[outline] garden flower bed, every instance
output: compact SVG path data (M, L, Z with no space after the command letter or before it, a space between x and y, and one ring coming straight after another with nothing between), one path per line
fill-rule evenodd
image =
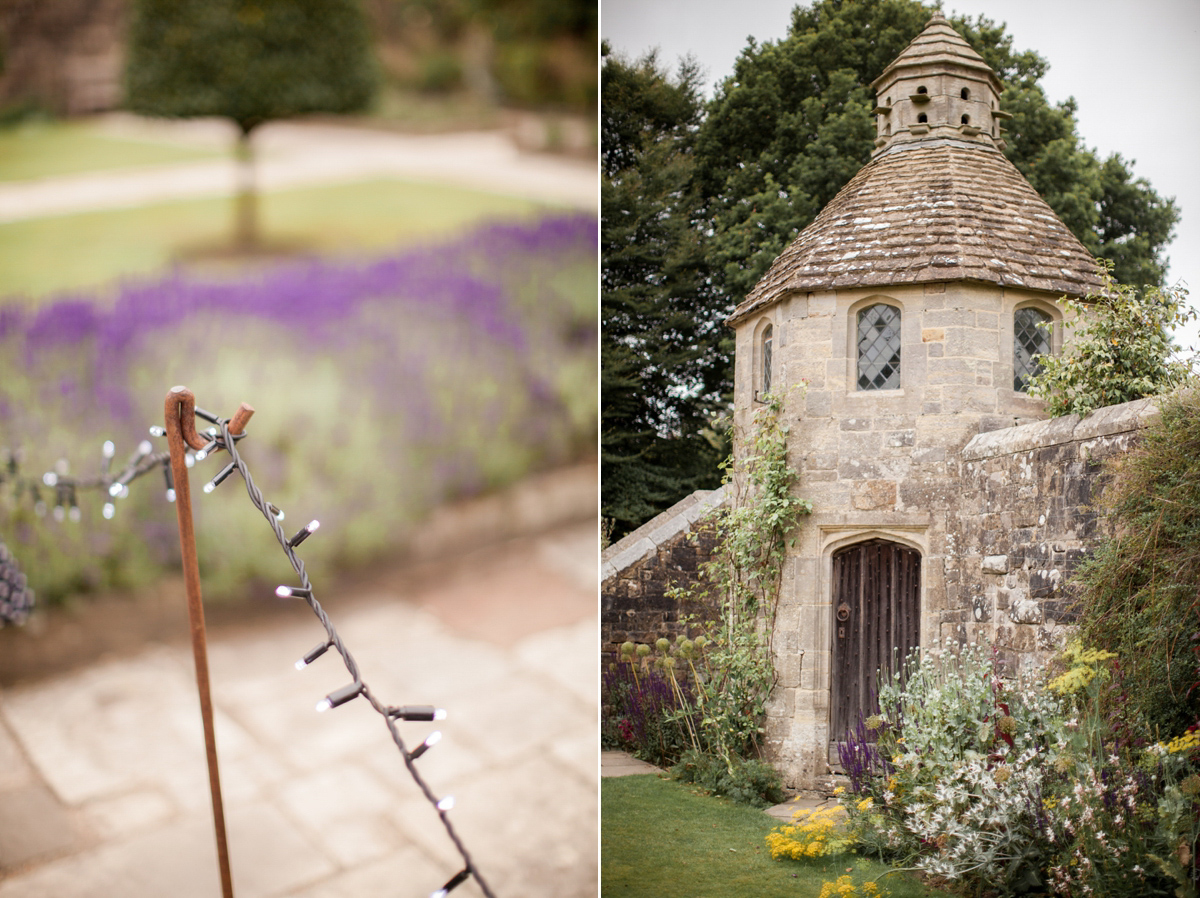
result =
M1118 659L1112 653L1085 650L1076 644L1064 651L1065 672L1053 679L1001 677L990 650L974 646L935 649L909 659L904 672L880 687L880 714L867 718L847 742L841 760L852 785L840 798L849 818L845 835L836 835L824 820L801 821L774 831L767 840L775 857L820 857L850 848L940 877L965 894L1007 896L1033 893L1069 896L1195 896L1200 879L1196 856L1200 827L1200 732L1196 727L1168 742L1154 741L1129 714L1100 712L1128 706Z
M310 570L358 562L402 546L407 532L440 500L484 491L589 450L596 421L596 223L593 217L563 214L538 221L480 227L463 237L362 261L307 259L222 278L178 272L101 292L60 295L34 311L0 304L0 368L6 373L0 397L0 463L6 449L16 461L0 488L0 531L43 599L83 590L136 585L154 578L177 554L173 512L161 489L139 482L108 522L101 518L105 496L79 497L79 513L57 520L54 491L33 488L58 459L83 476L100 465L100 445L112 439L119 453L130 453L159 419L165 390L181 382L194 390L205 408L227 415L243 400L259 408L243 451L253 455L257 481L296 520L321 516L322 533L305 548ZM197 536L209 594L244 590L248 581L278 577L274 558L258 548L259 528L243 502L211 512L212 498L196 500Z

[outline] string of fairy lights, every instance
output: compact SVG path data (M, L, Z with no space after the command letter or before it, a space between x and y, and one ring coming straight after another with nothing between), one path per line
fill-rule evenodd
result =
M315 710L323 713L358 699L364 700L382 717L414 783L435 810L447 834L462 859L463 867L429 897L442 898L472 877L487 898L495 898L447 815L454 806L453 796L437 797L421 775L416 762L442 738L436 729L410 751L396 723L403 721L437 721L445 718L447 712L430 705L386 706L362 677L359 666L317 598L297 548L320 527L315 519L290 535L283 529L284 511L266 499L254 481L236 445L246 434L230 434L230 421L196 407L194 415L212 425L200 434L209 440L204 448L186 453L187 468L220 451L227 451L231 460L203 487L205 493L212 493L236 472L241 476L252 504L263 514L297 577L298 585L280 585L275 592L281 598L294 598L306 602L321 623L327 637L296 662L297 671L317 662L332 649L341 657L351 682L320 699ZM71 477L63 460L39 482L20 479L15 461L10 458L7 474L17 496L28 490L39 515L51 513L56 520L80 521L78 493L91 490L104 490L107 499L102 512L107 520L116 515L116 503L129 495L129 485L136 479L161 469L168 501L175 502L176 494L171 473L169 452L154 452L150 440L143 440L121 468L114 470L115 445L107 440L102 447L103 464L100 474L85 478ZM4 594L9 561L15 568L15 559L0 541L0 594ZM27 604L8 619L19 621L27 614L34 598L20 573L21 588L29 593ZM54 491L53 511L43 496L43 489ZM165 437L164 427L150 427L151 436ZM4 600L0 597L0 615Z

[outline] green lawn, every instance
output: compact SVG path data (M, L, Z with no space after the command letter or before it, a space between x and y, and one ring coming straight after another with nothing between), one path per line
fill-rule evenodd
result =
M93 125L83 122L33 122L0 130L0 182L23 180L63 175L219 158L224 154L211 150L186 148L169 144L111 137L98 133Z
M683 896L690 898L767 898L782 895L816 898L824 882L850 872L857 884L875 878L887 871L885 866L848 853L821 861L778 861L771 858L764 839L777 822L762 811L693 793L684 785L651 775L601 779L602 837L601 879L604 898ZM929 890L905 874L896 874L881 881L893 898L945 897L945 893Z
M151 274L228 240L233 224L233 200L220 198L160 204L141 208L42 218L0 225L0 298L20 295L34 301L54 291L103 284L124 276ZM459 188L387 179L336 186L299 189L263 195L261 211L265 241L315 252L377 252L414 240L438 239L485 220L529 217L546 209L530 201Z

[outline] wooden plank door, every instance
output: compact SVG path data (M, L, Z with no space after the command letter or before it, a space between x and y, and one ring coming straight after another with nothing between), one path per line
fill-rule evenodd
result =
M884 540L870 540L842 549L833 556L833 658L830 743L842 741L847 730L856 727L860 719L878 711L876 689L878 672L881 668L889 675L910 650L919 645L920 621L920 553L902 545ZM836 748L830 760L837 759Z

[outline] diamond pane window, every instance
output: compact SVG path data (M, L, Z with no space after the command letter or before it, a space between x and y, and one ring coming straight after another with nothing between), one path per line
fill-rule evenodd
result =
M762 337L762 368L761 391L764 395L770 392L772 383L772 354L773 328L769 325L765 330Z
M861 310L858 316L858 373L857 384L859 390L900 389L901 316L899 310L892 306L880 303Z
M1035 361L1035 356L1051 354L1051 334L1049 330L1038 325L1050 322L1051 316L1035 308L1027 307L1017 310L1014 316L1014 340L1013 349L1014 377L1013 390L1026 393L1030 378L1041 371L1041 365Z

